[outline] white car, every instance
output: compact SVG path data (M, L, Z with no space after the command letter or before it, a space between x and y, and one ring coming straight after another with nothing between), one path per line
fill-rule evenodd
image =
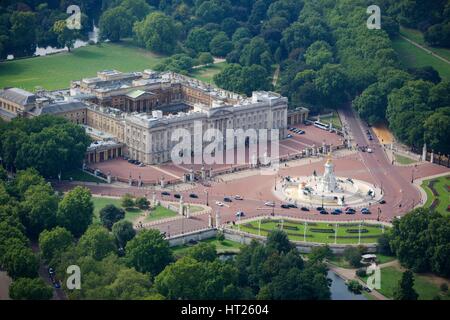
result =
M219 201L216 201L216 205L220 206L221 207L225 205L221 202Z
M243 200L243 198L239 195L235 195L234 198L236 200Z
M275 207L275 203L273 202L267 202L266 201L265 206L274 207Z

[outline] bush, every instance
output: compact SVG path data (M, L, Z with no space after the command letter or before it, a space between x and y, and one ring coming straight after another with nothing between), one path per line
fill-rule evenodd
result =
M356 280L350 280L347 284L348 290L356 294L361 294L362 289L363 291L363 286Z
M147 200L148 199L144 197L140 197L135 200L135 204L139 209L146 210L149 208L150 204L151 203Z
M134 202L133 197L129 194L125 194L121 199L121 205L126 209L128 209L134 206Z
M366 277L367 275L366 269L364 268L359 268L356 272L356 276L360 277L361 278Z
M448 287L447 283L442 283L440 286L440 290L443 292L447 292L448 291Z

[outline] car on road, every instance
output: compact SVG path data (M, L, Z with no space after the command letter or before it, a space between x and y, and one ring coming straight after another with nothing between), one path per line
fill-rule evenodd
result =
M383 199L379 201L380 204L384 204L387 202Z
M161 194L163 196L170 196L170 192L164 191L162 191Z
M236 200L243 200L243 197L239 195L235 195L234 198Z
M289 135L288 133L287 138L292 138L293 137L290 133Z
M178 199L182 198L181 197L181 195L179 194L174 194L174 197Z
M232 202L232 199L229 197L224 197L223 200L225 202Z
M301 130L300 131L299 129L298 134L305 134L305 131Z
M338 215L342 213L342 210L338 209L334 209L331 213L331 214L336 215Z
M305 207L301 207L300 210L303 211L310 211L309 208Z
M275 207L275 203L273 202L265 202L265 204L263 205L270 207Z
M371 148L367 148L367 152L370 153L374 152L373 151Z
M291 208L298 208L298 206L296 204L288 203L288 206Z
M345 214L354 214L357 212L354 210L347 210L346 209Z
M237 211L235 215L238 217L242 217L245 216L244 212L240 211L238 211L238 213Z
M325 209L322 207L317 207L316 209L317 211L321 211Z
M371 213L369 209L367 208L362 208L361 211L362 214L370 214Z
M323 215L325 215L330 214L325 210L321 210L319 213Z
M192 193L188 196L191 198L198 198L198 195L194 193Z
M215 202L216 205L221 207L225 205L221 202L219 201L218 201Z
M281 204L281 208L285 209L289 209L291 207L287 204Z

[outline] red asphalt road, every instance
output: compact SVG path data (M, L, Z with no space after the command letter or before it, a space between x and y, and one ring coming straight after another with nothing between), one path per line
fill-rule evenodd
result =
M275 179L280 179L281 176L289 176L311 175L315 169L320 175L323 171L324 160L295 167L282 165L277 176L255 175L228 182L213 182L209 188L196 183L193 189L185 192L179 192L187 202L206 204L206 191L208 191L208 203L213 209L213 216L219 210L222 223L236 220L235 214L238 210L245 212L246 218L271 214L272 208L263 206L265 201L273 201L277 204L273 210L276 215L288 216L306 219L312 219L328 221L347 220L362 220L377 219L378 208L381 209L380 220L389 221L395 216L404 214L420 201L420 193L411 182L411 174L413 170L415 179L450 171L448 168L428 163L410 167L398 167L391 164L379 143L375 140L369 143L365 133L366 128L354 115L351 109L348 107L343 110L356 143L360 145L370 145L374 152L370 154L361 152L333 160L337 176L343 176L367 181L383 188L386 205L372 205L370 208L373 213L369 216L358 213L354 215L320 215L314 208L309 212L304 212L297 209L284 209L280 208L281 201L273 194ZM173 235L183 232L188 232L207 227L208 221L207 214L186 219L182 219L160 224L153 227ZM93 194L119 196L128 193L135 195L146 195L151 198L152 190L133 187L127 187L119 188L104 184L89 187ZM243 196L245 200L235 200L231 203L225 203L224 207L215 206L216 201L224 202L222 197L237 195ZM173 197L174 192L170 190L171 196L163 196L157 191L158 198L173 201L179 201ZM74 186L64 183L56 186L60 190L68 190ZM193 199L189 197L190 192L198 195L199 199Z

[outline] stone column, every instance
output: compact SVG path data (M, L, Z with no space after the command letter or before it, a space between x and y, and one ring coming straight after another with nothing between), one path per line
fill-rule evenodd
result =
M434 159L434 154L433 149L431 152L430 163L433 163Z
M211 228L213 227L212 222L212 217L211 212L208 216L208 227Z
M111 184L111 172L108 172L107 177L107 183L110 184Z
M157 205L156 195L155 191L153 191L152 196L152 204L155 208Z
M190 218L190 204L187 204L186 211L186 218Z
M189 175L189 179L192 183L194 180L194 173L193 169L191 169Z
M160 184L161 188L165 188L165 180L163 176L160 180Z
M219 228L220 224L221 224L220 219L219 211L216 211L216 216L215 220L216 220L215 222L216 228Z
M183 217L184 213L184 209L183 196L180 196L179 204L179 208L178 212L180 216L181 214Z
M202 166L201 171L202 180L206 180L206 172L204 166Z
M424 143L422 153L422 161L426 161L427 146L426 143Z

